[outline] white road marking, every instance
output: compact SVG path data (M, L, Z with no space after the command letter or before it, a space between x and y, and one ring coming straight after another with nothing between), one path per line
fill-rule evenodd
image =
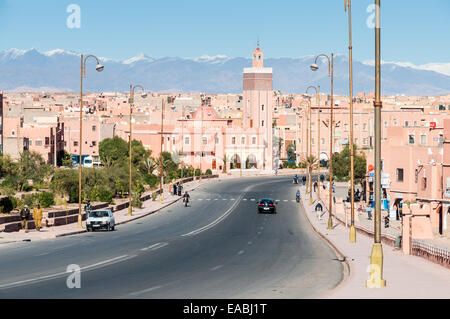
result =
M60 273L38 277L11 283L7 284L0 285L0 289L11 288L19 286L26 284L49 280L64 276L67 276L67 272L62 272ZM112 264L130 259L136 257L136 255L130 256L125 255L107 260L91 265L83 267L79 270L86 271L98 268L101 268L98 266L107 266Z
M182 235L182 237L190 236L194 236L215 226L223 220L230 215L237 206L239 204L239 200L238 200L221 216L217 219L211 223L205 226L193 231L186 234ZM239 197L242 198L243 194Z
M247 199L243 199L243 201L247 201Z
M228 199L223 199L223 201L226 201Z
M261 233L261 231L260 231L256 234L260 235Z
M211 268L211 271L214 271L219 269L223 267L223 265L218 265L220 266L217 266L213 268Z
M248 245L252 245L252 244L251 240L249 243L248 241Z
M211 199L206 199L207 201L211 201Z
M288 200L284 200L284 202L288 202Z
M231 198L231 201L235 201L234 197L232 200Z
M217 197L216 199L213 200L218 201Z
M198 201L203 201L203 199L198 199Z
M129 295L139 295L143 294L159 289L163 287L164 286L157 286L149 288L148 289L132 293Z
M141 249L141 251L145 251L149 250L153 251L164 247L168 245L168 243L158 243L153 245L152 245L148 247Z
M241 255L245 253L245 250L242 250L238 252L238 255Z
M255 199L251 199L251 201L255 201Z

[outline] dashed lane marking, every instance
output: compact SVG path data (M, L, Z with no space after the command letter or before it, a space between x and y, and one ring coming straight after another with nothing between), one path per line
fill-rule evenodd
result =
M219 265L219 266L214 267L209 270L214 271L215 271L221 268L223 268L223 265Z
M164 247L168 245L168 243L158 243L153 245L152 245L148 247L141 249L141 251L146 251L150 250L153 251Z
M129 294L134 296L144 294L149 292L154 291L163 287L164 286L157 286L153 287L140 291Z

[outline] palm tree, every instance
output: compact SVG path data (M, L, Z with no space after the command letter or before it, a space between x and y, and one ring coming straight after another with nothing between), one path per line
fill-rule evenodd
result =
M157 161L153 158L149 156L145 159L144 160L144 165L146 168L149 175L152 175L155 170L156 170L157 166Z

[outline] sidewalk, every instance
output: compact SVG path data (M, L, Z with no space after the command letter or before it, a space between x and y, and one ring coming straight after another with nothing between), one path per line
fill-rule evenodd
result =
M340 285L323 298L340 299L356 298L361 299L400 299L404 298L411 299L450 298L450 270L418 257L405 255L400 251L383 244L384 264L383 277L386 281L386 288L370 289L365 287L365 282L369 277L368 269L373 242L373 238L357 233L357 243L349 244L349 230L333 218L335 229L327 231L328 213L324 214L322 220L317 219L313 206L309 206L309 198L305 193L305 187L301 187L302 195L302 202L307 217L317 232L334 246L337 251L344 256L345 261L349 267L349 274ZM316 200L314 193L312 198Z
M78 229L77 223L54 227L44 228L39 232L35 230L31 230L27 233L23 230L12 233L0 233L0 245L10 243L26 241L37 241L78 234L86 232L86 222L83 220L83 229ZM162 206L159 201L159 195L155 201L150 200L144 202L142 209L133 208L133 216L127 216L128 212L128 208L113 213L114 214L116 225L124 224L147 216L157 212L162 209L182 199L181 197L165 193L162 204ZM201 184L197 181L189 182L184 185L185 190L190 192L202 185L211 181L203 179Z

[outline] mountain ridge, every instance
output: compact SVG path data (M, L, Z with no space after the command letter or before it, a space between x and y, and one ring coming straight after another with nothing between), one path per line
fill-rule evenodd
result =
M100 74L95 71L95 61L90 61L87 66L85 86L86 92L125 91L130 83L143 85L149 92L161 92L173 89L186 93L196 92L213 93L242 93L242 70L251 66L251 59L247 58L222 55L211 56L205 55L195 58L166 57L153 58L141 53L136 56L123 61L99 57L101 63L105 65L105 70ZM7 91L15 91L19 88L37 89L42 88L66 88L63 92L77 92L79 88L79 56L76 52L59 49L43 52L33 49L26 50L10 49L0 52L0 89ZM450 63L430 63L418 66L405 62L383 62L382 67L382 90L384 95L444 95L450 93L450 77L447 73ZM265 66L273 68L274 76L273 88L284 93L302 93L309 85L320 85L322 93L331 90L326 59L319 61L319 71L313 73L308 66L313 63L314 56L308 55L301 57L265 58ZM374 92L374 69L372 61L354 61L354 92ZM338 53L334 58L335 94L348 95L348 57ZM435 72L441 67L442 73Z

